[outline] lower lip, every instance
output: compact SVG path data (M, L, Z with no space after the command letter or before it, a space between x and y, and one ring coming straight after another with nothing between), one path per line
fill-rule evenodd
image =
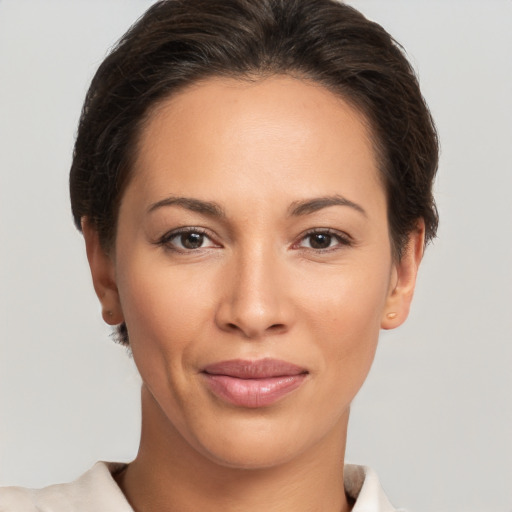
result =
M301 385L307 375L305 374L256 379L244 379L223 375L216 375L203 373L212 392L219 397L237 406L251 408L257 408L271 405L296 389Z

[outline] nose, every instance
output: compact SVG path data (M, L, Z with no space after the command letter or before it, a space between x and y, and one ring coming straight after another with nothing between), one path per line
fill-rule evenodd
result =
M293 310L291 301L287 294L288 289L286 285L285 270L276 255L260 246L256 248L249 254L242 254L232 260L227 266L222 285L223 291L215 316L216 324L220 329L237 334L247 339L259 339L272 334L280 334L289 330L293 321Z

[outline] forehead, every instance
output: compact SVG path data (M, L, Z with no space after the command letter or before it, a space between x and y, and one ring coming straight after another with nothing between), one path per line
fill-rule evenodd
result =
M153 111L142 129L138 145L133 180L151 195L166 194L206 195L214 190L219 194L228 196L230 191L247 194L253 199L270 190L278 190L293 197L306 194L347 193L356 188L359 195L382 192L370 131L363 115L343 99L317 84L285 76L277 76L252 82L233 79L209 79L189 87L160 103ZM341 187L346 190L327 190Z

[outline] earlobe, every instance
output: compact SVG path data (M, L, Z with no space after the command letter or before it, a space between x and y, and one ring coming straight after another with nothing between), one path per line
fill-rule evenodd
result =
M111 258L100 244L99 238L97 230L93 227L86 217L82 217L81 222L82 230L86 246L86 250L92 278L95 291L102 306L102 316L104 321L110 325L116 325L124 322L115 276L115 265Z
M419 219L417 225L416 229L409 234L408 242L400 261L396 262L392 275L388 295L381 322L381 329L392 329L398 327L407 319L414 292L417 274L423 254L425 239L425 225L423 219Z

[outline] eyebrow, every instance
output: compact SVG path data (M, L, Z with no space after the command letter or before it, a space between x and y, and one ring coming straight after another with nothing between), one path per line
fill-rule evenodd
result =
M359 205L339 195L335 195L331 196L328 196L293 202L289 208L289 214L292 216L298 216L307 215L328 207L335 206L345 206L353 209L367 217L366 211Z
M217 203L209 201L205 201L193 198L171 196L161 200L151 205L148 209L147 213L150 213L162 207L176 206L196 212L207 216L219 218L224 218L225 214L224 210Z
M298 216L307 215L328 207L337 206L346 206L352 208L367 217L366 211L359 205L339 195L334 195L293 202L288 209L289 215L294 216ZM225 218L226 215L222 207L216 203L211 201L205 201L193 198L171 196L161 200L151 205L148 209L148 214L162 207L176 206L196 212L205 215L218 218Z

